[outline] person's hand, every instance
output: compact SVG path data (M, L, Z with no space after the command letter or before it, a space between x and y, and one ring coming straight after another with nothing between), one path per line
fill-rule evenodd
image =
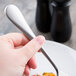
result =
M3 35L5 36L0 36L0 76L29 76L29 74L30 68L31 68L35 69L36 67L36 63L34 59L34 54L40 49L43 44L45 40L46 39L42 36L39 36L35 38L30 41L26 38L28 37L26 37L22 34L18 33L10 33L12 34Z

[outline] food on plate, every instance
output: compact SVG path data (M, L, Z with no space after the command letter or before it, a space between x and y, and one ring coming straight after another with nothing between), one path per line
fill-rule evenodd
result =
M51 73L49 73L45 72L45 74L44 72L42 76L55 76L55 74Z
M36 74L38 75L31 75L34 76L42 76L40 75Z
M31 75L34 76L55 76L55 74L46 72L45 72L41 75L36 74L38 75Z

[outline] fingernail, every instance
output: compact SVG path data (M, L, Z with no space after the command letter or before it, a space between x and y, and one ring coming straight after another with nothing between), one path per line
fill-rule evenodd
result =
M45 37L43 36L38 36L36 40L37 40L37 42L41 45L44 43L45 39Z

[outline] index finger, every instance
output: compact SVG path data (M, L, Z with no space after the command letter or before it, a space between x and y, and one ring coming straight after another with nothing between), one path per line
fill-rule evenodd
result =
M14 47L18 47L19 46L24 45L29 42L29 39L25 36L23 35L25 34L17 33L11 33L7 34L1 37L7 41L9 41L10 40Z

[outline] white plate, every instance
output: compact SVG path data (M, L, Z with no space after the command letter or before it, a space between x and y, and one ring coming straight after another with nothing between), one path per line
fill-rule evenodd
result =
M59 70L59 76L76 76L76 51L66 46L59 43L58 43L51 41L46 41L43 47L44 47L46 52L50 57L54 63L55 63ZM38 74L42 75L43 72L52 72L56 74L55 70L54 69L50 63L48 61L43 55L42 53L38 53L36 54L36 58L37 66L38 66L36 70L31 70L30 76L35 75L33 74Z

